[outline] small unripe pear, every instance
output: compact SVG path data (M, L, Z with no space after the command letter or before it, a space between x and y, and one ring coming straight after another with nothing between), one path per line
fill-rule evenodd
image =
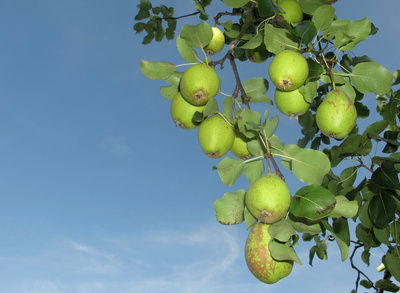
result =
M218 75L214 68L203 63L199 63L191 66L185 70L181 78L180 83L180 90L183 97L190 103L194 105L201 106L206 104L208 100L214 97L219 93L220 89L220 80Z
M288 50L283 50L276 55L272 60L270 64L268 72L271 80L274 85L279 89L285 91L291 91L296 89L303 85L307 78L308 77L309 69L307 61L304 56L300 53L296 51Z
M184 99L180 92L178 92L171 101L171 105L170 109L171 117L176 126L178 126L186 130L190 130L195 128L200 124L193 120L193 117L196 112L202 113L204 106L196 106L191 104Z
M216 27L212 27L213 36L209 44L208 45L204 47L204 49L207 55L214 55L219 53L223 48L225 44L225 39L224 35L221 30Z
M264 43L261 44L261 45L256 48L252 49L246 49L245 52L247 59L254 63L261 63L267 60L272 55L269 51L268 52Z
M289 208L291 198L289 189L285 182L275 173L267 173L253 182L248 189L245 196L245 203L247 208L251 213L255 217L263 223L271 224L283 218L286 214Z
M236 128L235 133L235 138L232 146L230 150L232 154L241 159L246 159L251 157L252 156L249 151L247 147L247 142L249 142L249 140L246 136L241 133Z
M275 104L280 112L291 117L299 118L297 117L303 114L310 108L310 103L306 102L303 96L298 89L291 91L282 91L276 88L274 97L275 101Z
M302 9L300 5L297 1L293 0L279 0L278 3L279 7L285 12L281 14L286 21L290 24L295 24L301 22L301 21L303 17L303 13Z
M326 96L323 101L318 107L316 113L316 122L318 127L324 135L337 139L342 139L349 134L356 124L357 116L357 112L355 106L346 93L340 90L331 90Z
M291 273L293 266L293 261L276 261L271 255L269 248L269 244L271 240L271 237L268 231L270 225L259 222L250 230L245 247L245 259L248 267L252 274L259 280L268 284L273 284L286 277Z
M202 121L198 128L198 139L200 146L204 152L207 156L215 159L219 158L225 155L231 148L235 138L235 134L232 126L223 118L219 114L215 114L208 117Z

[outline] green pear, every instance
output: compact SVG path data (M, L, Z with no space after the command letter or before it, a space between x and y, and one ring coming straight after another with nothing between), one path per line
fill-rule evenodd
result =
M296 51L288 50L283 50L274 57L271 62L268 70L269 76L273 84L279 89L283 91L291 91L296 89L303 85L307 78L308 77L309 69L307 61L304 56L300 53Z
M276 88L274 96L276 106L280 112L291 117L295 117L297 121L298 116L302 115L309 109L310 105L304 98L300 92L298 88L292 91L282 91Z
M235 134L232 126L222 117L218 113L208 117L202 121L198 128L198 139L200 146L204 152L207 156L215 159L219 158L223 156L230 150L235 139Z
M235 131L235 138L232 146L230 150L232 154L241 159L247 159L251 157L252 157L247 147L247 142L251 141L237 129Z
M248 189L245 196L245 203L247 208L251 213L255 217L262 222L267 224L271 224L283 218L286 214L289 208L291 198L289 189L285 182L275 173L267 173L253 182Z
M331 90L326 96L322 102L318 107L316 113L316 122L318 127L324 135L337 139L342 139L350 133L356 124L357 116L357 112L355 106L346 93L340 90Z
M296 24L302 21L303 16L303 12L301 7L299 3L297 1L293 0L279 0L277 3L284 13L281 14L286 21L290 24Z
M204 51L205 51L207 55L214 55L219 53L223 48L225 44L225 39L224 35L221 30L216 27L212 27L213 36L210 42L207 46L204 47Z
M252 49L246 49L245 52L247 59L254 63L261 63L267 60L272 54L269 51L268 52L264 43L261 44L261 45L256 48Z
M191 66L183 72L180 82L180 90L183 97L190 103L194 105L201 106L205 105L208 101L210 99L214 97L219 93L220 89L220 80L218 75L214 68L203 63L199 63Z
M268 284L273 284L286 277L291 273L293 266L293 261L279 261L274 259L271 255L269 248L269 242L271 241L271 237L268 231L270 225L258 222L253 227L249 233L245 246L245 258L247 266L253 275L259 280Z
M184 99L180 92L178 92L171 101L171 105L170 109L171 117L176 126L178 126L186 130L190 130L195 128L200 124L193 120L193 115L197 112L203 113L202 112L205 106L196 106L191 104Z

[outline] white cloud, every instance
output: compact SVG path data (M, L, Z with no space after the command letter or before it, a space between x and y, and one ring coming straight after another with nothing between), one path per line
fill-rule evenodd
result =
M105 137L104 137L101 143L102 148L103 148L119 156L128 155L132 153L132 149L128 144L126 141L126 137L120 136L107 136Z

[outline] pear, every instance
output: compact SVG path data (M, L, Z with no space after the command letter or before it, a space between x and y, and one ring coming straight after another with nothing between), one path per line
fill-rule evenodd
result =
M289 189L285 182L275 173L267 173L254 181L247 190L245 197L245 203L247 208L251 213L255 217L263 223L271 224L283 218L286 214L289 208L291 198Z
M297 1L293 0L279 0L277 3L284 13L281 14L286 21L290 24L296 24L301 22L303 17L303 13L302 9L300 5Z
M298 116L302 115L309 109L310 105L304 98L300 92L298 88L292 91L282 91L276 88L274 96L276 106L280 112L291 117L295 117L297 121Z
M303 85L307 78L308 77L309 69L307 61L304 56L300 53L296 51L288 50L283 50L276 55L272 60L270 64L268 72L270 78L272 82L279 90L286 91L291 91L296 89Z
M357 112L353 103L344 91L338 90L331 90L326 96L322 102L318 107L316 113L316 122L318 127L324 135L337 139L342 139L350 133L356 124L357 116Z
M207 156L216 159L221 157L225 155L231 148L233 144L235 138L235 134L232 126L222 117L218 113L208 117L202 121L198 128L198 140L201 148Z
M210 42L207 46L204 47L204 51L205 51L207 55L211 55L211 56L219 53L223 48L225 44L225 39L224 35L221 30L216 27L212 27L213 36Z
M214 68L203 63L199 63L191 66L183 72L180 82L180 90L183 97L190 103L194 105L201 106L205 105L208 101L210 99L214 97L219 93L220 89L220 80L218 75Z
M269 51L268 52L264 43L261 44L261 45L253 49L246 49L245 52L247 59L254 63L261 63L267 60L272 55Z
M191 104L184 99L180 92L178 92L171 101L171 105L170 109L171 117L176 126L178 126L186 130L190 130L195 128L200 124L193 120L193 115L197 112L203 113L202 112L205 106L196 106Z
M257 222L250 231L245 246L245 258L247 266L253 275L259 280L268 284L273 284L286 277L291 273L293 266L293 261L280 261L276 260L272 257L268 246L271 239L268 229L270 225Z
M251 141L237 129L235 131L235 138L232 146L230 150L232 154L241 159L246 159L251 157L252 156L249 151L247 147L247 141Z

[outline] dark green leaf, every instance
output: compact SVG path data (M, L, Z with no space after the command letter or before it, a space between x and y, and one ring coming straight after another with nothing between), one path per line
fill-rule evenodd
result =
M301 38L303 43L307 44L311 43L316 36L317 34L317 30L313 22L311 21L304 21L294 27L292 25L289 29L291 33L300 38Z
M369 215L371 220L376 227L382 229L384 228L391 222L395 219L396 209L396 202L393 197L385 192L382 193L373 197L369 205Z
M331 192L324 188L318 185L313 185L311 186L306 186L297 191L295 195L292 197L290 205L290 211L294 216L298 217L302 217L306 218L310 220L318 220L328 216L331 213L335 206L336 202L335 196Z

